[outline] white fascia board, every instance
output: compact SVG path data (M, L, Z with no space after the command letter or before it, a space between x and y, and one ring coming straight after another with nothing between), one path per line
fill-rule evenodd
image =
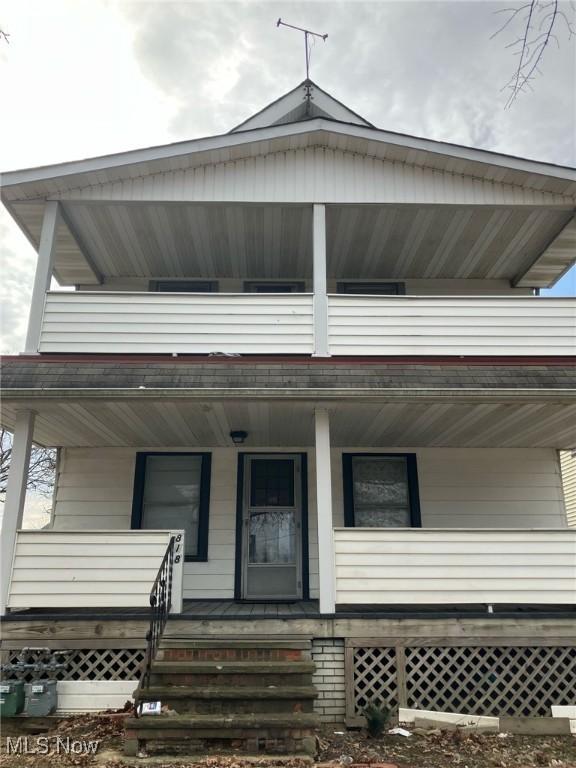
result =
M450 159L459 159L519 171L531 175L541 175L568 181L576 182L576 169L442 142L321 118L306 121L259 128L181 142L42 167L5 172L0 179L3 190L23 184L87 173L105 171L138 164L171 159L186 155L242 146L275 139L324 131L330 133L431 153Z
M395 401L411 403L416 401L434 403L443 401L469 403L504 402L517 405L541 402L549 402L561 405L573 405L576 401L576 390L567 388L458 388L454 387L406 389L401 387L382 390L360 387L340 389L336 388L210 388L147 388L143 390L134 387L113 389L107 388L72 388L50 389L26 388L4 388L2 392L4 403L18 403L23 408L29 407L40 408L42 402L64 402L87 400L159 400L174 401L258 400L263 402L281 400L307 401L320 408L326 403L350 401L372 403Z

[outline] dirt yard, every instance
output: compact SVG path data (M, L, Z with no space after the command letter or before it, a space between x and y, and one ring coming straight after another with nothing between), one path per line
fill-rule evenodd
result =
M362 731L349 731L331 726L318 731L318 763L330 763L336 768L348 768L354 764L362 764L363 768L370 764L386 763L404 768L576 768L576 737L533 737L463 734L457 731L420 733L407 737L387 735L380 739L369 739ZM245 768L247 762L233 755L212 756L192 761L177 758L155 759L152 764L146 760L123 760L121 753L123 714L83 715L52 722L49 727L33 728L23 720L3 721L0 748L0 768L68 768L75 766L82 768L117 768L153 764L157 768L181 768L196 765L205 768ZM300 760L281 761L268 757L249 762L255 768L272 768L276 764L288 768L309 768L310 763ZM20 735L24 738L20 743L20 754L7 754L7 737L13 746ZM94 754L81 752L81 742L99 742Z

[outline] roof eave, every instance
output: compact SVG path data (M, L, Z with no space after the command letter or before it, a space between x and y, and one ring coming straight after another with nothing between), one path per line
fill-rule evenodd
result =
M99 172L146 162L174 159L179 156L234 147L275 138L324 131L350 136L457 159L492 165L533 175L541 175L576 183L576 168L552 164L534 160L397 133L351 123L346 123L321 117L299 122L251 129L181 142L46 166L5 172L1 177L2 197L19 185L56 179L83 173Z

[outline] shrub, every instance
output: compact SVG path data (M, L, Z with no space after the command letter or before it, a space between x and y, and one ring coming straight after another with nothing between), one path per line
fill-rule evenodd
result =
M369 736L373 738L378 738L382 736L386 728L390 715L390 711L385 707L380 707L372 702L365 707L364 712L366 720L366 725Z

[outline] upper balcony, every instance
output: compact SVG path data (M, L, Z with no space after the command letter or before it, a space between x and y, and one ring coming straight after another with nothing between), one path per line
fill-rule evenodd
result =
M574 238L573 212L564 206L508 205L320 204L247 204L69 201L47 203L42 230L40 258L26 352L34 353L208 354L350 356L491 356L572 355L576 352L576 299L538 298L536 287L553 282L572 258L570 246ZM46 291L51 276L76 291Z
M313 297L310 293L263 294L245 293L71 292L51 292L47 294L42 322L39 349L42 353L207 354L289 354L312 355L316 348ZM334 294L328 296L328 354L347 356L486 356L573 355L576 351L576 299L523 296L399 296Z

